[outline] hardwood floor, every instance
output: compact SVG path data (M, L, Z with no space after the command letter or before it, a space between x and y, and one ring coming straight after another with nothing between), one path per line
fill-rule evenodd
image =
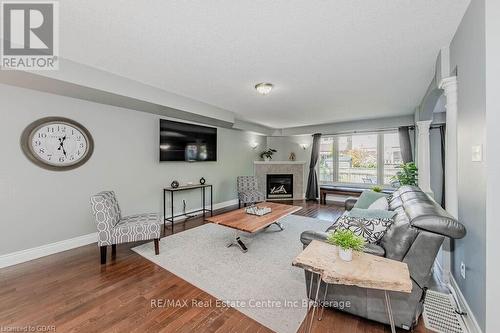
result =
M92 244L0 270L0 329L29 326L48 331L69 332L273 332L234 309L217 307L215 298L130 250L139 243L117 245L116 257L109 259L106 265L100 265L99 249L96 244ZM323 320L314 322L313 332L358 333L375 333L390 332L389 327L337 311L326 310ZM294 214L334 221L342 212L343 208L331 204L325 205L310 202L294 201L293 205L299 205L304 208ZM158 300L168 300L184 301L195 299L201 302L212 303L209 307L192 306L162 307ZM175 225L175 233L203 224L202 218L194 218ZM421 323L414 332L427 332ZM237 208L232 207L216 213Z

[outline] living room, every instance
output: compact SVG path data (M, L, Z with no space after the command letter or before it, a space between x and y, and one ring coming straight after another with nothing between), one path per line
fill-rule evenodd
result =
M496 332L500 326L494 303L500 295L496 234L500 232L494 213L500 179L498 98L500 44L497 39L500 4L493 0L385 1L374 3L366 1L160 2L70 1L2 1L0 93L0 139L4 142L0 176L0 203L3 215L0 227L0 331L171 332L407 332Z

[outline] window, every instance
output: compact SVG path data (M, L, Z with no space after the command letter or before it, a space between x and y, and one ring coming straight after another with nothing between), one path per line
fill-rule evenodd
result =
M388 184L391 182L391 178L396 175L397 171L397 167L403 162L400 148L399 143L399 138L398 133L383 133L384 153L384 167L383 172L384 180L384 184Z
M401 154L399 144L399 138L397 132L385 132L381 133L359 134L333 136L329 136L321 138L320 153L320 183L337 183L383 185L389 184L392 176L394 176L397 170L396 168L401 162Z

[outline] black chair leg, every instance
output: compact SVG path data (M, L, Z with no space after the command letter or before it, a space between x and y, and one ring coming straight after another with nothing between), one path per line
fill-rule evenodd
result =
M112 256L115 257L116 255L116 244L113 244L112 247Z
M238 208L241 208L241 202L242 201L238 200Z
M159 255L159 239L154 239L155 255Z
M102 264L106 264L107 250L107 246L100 246L101 263Z

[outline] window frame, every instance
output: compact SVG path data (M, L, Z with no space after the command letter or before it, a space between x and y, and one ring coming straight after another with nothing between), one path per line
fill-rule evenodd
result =
M384 138L385 134L393 134L397 133L397 129L389 129L391 130L375 131L370 131L359 133L354 132L352 133L346 133L330 135L323 135L322 138L333 138L332 149L333 162L332 171L332 181L325 181L319 180L320 185L330 185L351 187L358 188L365 188L369 185L376 186L380 186L386 189L391 188L391 184L384 184L385 174L385 161L384 157L385 151L385 145ZM354 136L356 135L377 135L377 169L376 167L377 180L377 184L370 184L346 182L338 182L339 167L338 148L339 140L335 138L350 136ZM319 169L319 163L317 168ZM318 175L320 172L318 169Z

